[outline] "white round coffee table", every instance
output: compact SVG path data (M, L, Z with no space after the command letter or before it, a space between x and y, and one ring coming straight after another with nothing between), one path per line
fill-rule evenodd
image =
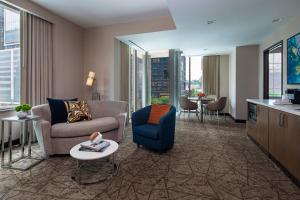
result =
M116 174L118 170L118 166L115 162L115 155L117 151L119 146L118 143L112 140L104 139L106 141L110 143L110 145L102 152L97 152L81 151L79 150L81 146L80 144L75 145L70 151L70 156L77 160L77 166L74 175L72 175L72 179L76 181L80 184L91 184L99 182L106 180L110 178ZM110 174L106 177L100 179L100 180L90 182L82 182L81 179L81 168L89 161L97 160L102 159L106 159L104 158L108 158L108 161L111 163L112 167L112 173Z

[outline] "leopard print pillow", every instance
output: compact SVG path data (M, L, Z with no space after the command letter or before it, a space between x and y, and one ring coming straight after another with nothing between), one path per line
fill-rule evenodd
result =
M91 120L92 118L86 101L65 101L66 109L67 109L68 115L67 119L68 123L79 122L77 121L87 120Z

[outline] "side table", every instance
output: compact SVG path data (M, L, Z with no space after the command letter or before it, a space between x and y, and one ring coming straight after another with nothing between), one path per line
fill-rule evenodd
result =
M32 131L28 131L28 124L33 122L34 121L38 121L40 117L34 115L30 115L23 119L20 119L16 116L5 118L0 119L1 121L0 143L1 147L1 167L4 168L14 169L21 170L27 170L39 163L44 159L40 158L36 158L31 156ZM20 123L21 127L20 132L21 154L20 157L14 160L12 158L12 124L13 122ZM5 144L4 135L4 126L7 122L8 126L8 149L9 153L8 157L8 161L6 164L4 158L5 151L4 142ZM21 160L26 159L35 160L35 162L33 162L29 165L23 168L24 167L14 167L13 164ZM25 138L28 137L28 152L26 156L25 154Z

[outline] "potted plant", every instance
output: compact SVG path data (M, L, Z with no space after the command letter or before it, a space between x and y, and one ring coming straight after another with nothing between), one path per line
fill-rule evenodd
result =
M18 113L18 115L17 116L21 119L23 119L27 117L28 113L28 111L30 111L32 107L33 106L31 106L28 104L22 104L18 106L15 108L15 111L19 112Z

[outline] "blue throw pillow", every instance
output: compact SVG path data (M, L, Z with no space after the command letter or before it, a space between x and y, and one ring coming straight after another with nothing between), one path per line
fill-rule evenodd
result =
M77 101L78 99L79 98L67 99L59 99L47 98L51 113L51 123L52 125L58 123L62 123L67 122L67 117L68 115L66 107L64 101Z

